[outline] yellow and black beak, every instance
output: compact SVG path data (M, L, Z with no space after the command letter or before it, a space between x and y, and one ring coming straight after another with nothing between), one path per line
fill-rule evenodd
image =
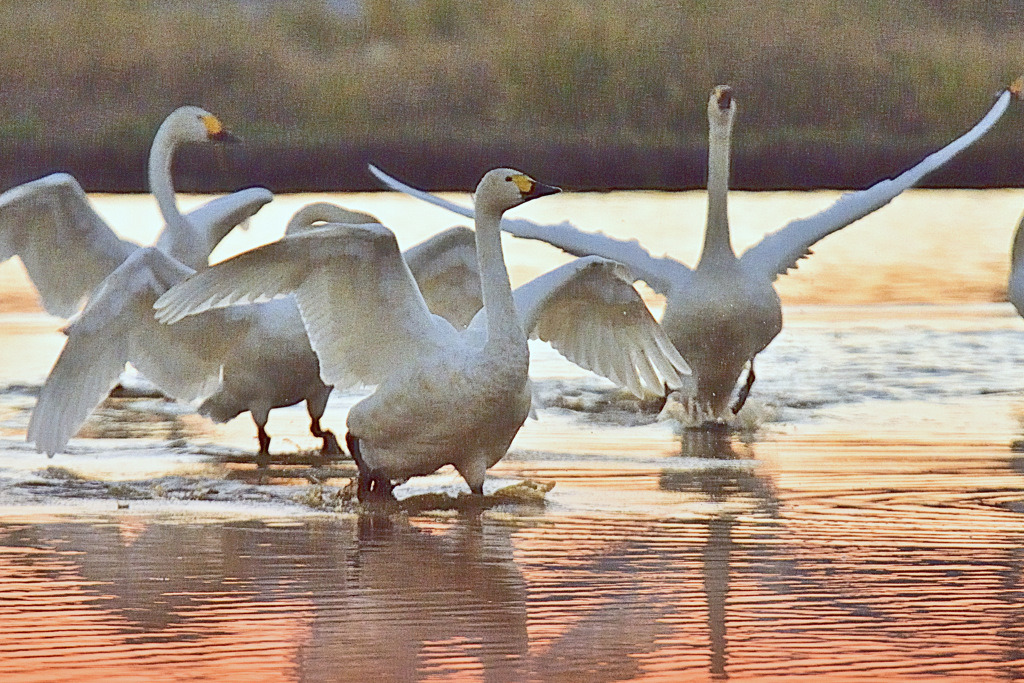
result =
M541 183L523 174L512 176L511 180L517 185L524 201L558 193L562 190L557 187Z
M208 139L215 142L228 143L240 142L240 139L225 128L218 118L212 115L209 115L200 117L206 128Z
M561 192L561 188L534 181L534 186L530 193L524 195L524 199L534 199L540 197L556 194Z

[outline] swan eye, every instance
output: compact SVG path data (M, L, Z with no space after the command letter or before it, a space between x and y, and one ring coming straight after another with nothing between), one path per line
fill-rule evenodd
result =
M536 183L532 178L522 174L510 176L506 179L515 183L521 194L526 195L532 192Z

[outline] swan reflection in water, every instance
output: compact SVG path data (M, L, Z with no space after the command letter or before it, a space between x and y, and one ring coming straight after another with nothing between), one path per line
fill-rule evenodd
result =
M635 520L622 540L601 544L588 554L584 549L587 538L576 539L577 548L560 558L550 549L545 568L551 575L543 590L531 590L530 618L550 603L552 610L575 594L582 604L573 612L575 619L546 649L531 642L531 669L544 677L614 682L639 677L653 670L700 672L703 668L716 678L726 677L726 612L730 573L730 558L735 545L731 533L739 515L776 516L779 504L772 481L759 471L752 445L737 444L731 431L687 430L680 438L680 460L663 469L658 481L661 489L691 494L695 502L709 504L709 514L697 521L673 524L662 521ZM692 621L692 617L706 609L706 628Z
M80 681L102 666L105 677L188 661L193 676L233 680L256 667L297 679L384 680L454 676L498 680L566 679L608 682L658 674L697 677L821 671L822 658L831 656L839 669L858 660L887 642L906 643L908 629L928 634L945 653L973 656L963 645L979 625L999 634L998 645L1012 678L1024 638L1020 626L1021 535L1010 531L999 546L949 545L899 529L889 534L846 506L818 508L813 498L785 504L792 492L752 469L755 453L764 461L764 444L744 445L731 436L704 433L683 439L678 457L665 458L660 487L681 494L683 518L618 515L560 517L557 505L538 518L483 516L378 520L356 516L271 522L168 523L131 512L84 522L0 523L0 584L11 587L0 601L0 678L8 670L44 681L57 669ZM896 663L935 673L935 660L926 647L886 653ZM987 608L966 617L948 607L950 585L960 586ZM1007 488L965 501L992 520L994 505L1020 490ZM830 637L838 628L858 636L844 645ZM880 503L899 502L887 488ZM958 506L949 521L972 511Z
M685 458L694 458L708 462L709 466L689 470L664 470L660 478L661 489L699 494L713 504L744 503L739 511L731 508L707 518L708 534L703 557L703 577L708 613L708 628L711 650L710 672L716 678L727 678L727 653L726 610L730 576L730 560L734 543L732 534L737 512L765 514L770 517L778 517L779 505L772 480L758 472L752 445L736 443L730 430L684 430L680 435L680 455Z
M16 566L0 567L0 574L32 575L40 587L57 582L74 584L79 594L63 597L79 606L76 622L87 619L123 659L123 645L145 643L199 654L212 673L287 660L311 679L364 681L370 672L379 680L405 680L412 671L442 673L482 667L486 680L519 680L524 674L528 647L525 583L512 554L511 525L481 517L456 524L438 523L413 524L405 520L368 524L365 519L347 519L280 527L259 522L228 524L168 524L145 521L105 524L60 523L25 526L0 526L0 546L29 549ZM85 638L55 654L65 670L90 667L96 644ZM52 616L38 628L60 632L58 605L34 605ZM25 630L9 632L0 624L0 635L15 648ZM25 666L53 670L54 660L38 656ZM224 637L237 644L224 652Z

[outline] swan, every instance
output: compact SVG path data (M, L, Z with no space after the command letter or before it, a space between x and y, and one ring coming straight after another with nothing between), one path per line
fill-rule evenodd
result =
M339 455L341 451L334 433L319 426L332 388L320 379L320 367L292 298L275 300L253 306L212 310L169 328L154 321L152 306L159 295L195 271L154 246L136 249L104 280L81 313L66 329L67 342L42 388L27 431L27 439L50 456L65 449L68 442L114 386L126 362L130 362L167 395L182 401L202 400L198 412L216 422L225 422L248 410L257 428L259 446L258 463L269 459L270 436L265 431L270 409L306 402L311 434L323 440L322 454ZM459 227L440 234L410 249L413 276L427 283L464 277L479 288L479 280L464 274L465 245L473 245L473 232ZM321 222L377 223L376 217L319 201L302 207L289 219L285 235L299 235ZM467 313L439 293L434 299L463 319ZM473 292L468 293L461 306L473 307Z
M15 255L20 257L39 294L44 308L53 315L67 318L78 310L82 301L139 246L120 239L95 211L75 178L66 173L55 173L8 190L0 195L0 263ZM217 198L186 214L179 211L171 178L171 167L174 151L179 144L190 142L223 142L235 140L217 117L198 107L184 106L175 110L163 121L154 138L149 156L148 183L166 223L156 246L189 268L204 269L211 251L231 229L251 216L273 198L267 189L255 187Z
M692 269L669 257L654 257L636 241L620 241L601 234L585 233L566 222L555 225L539 225L524 219L505 219L501 227L515 236L544 241L575 256L594 254L621 262L638 278L666 297L666 310L660 323L693 370L695 383L694 395L683 397L691 418L696 423L722 421L727 415L730 396L745 366L749 371L732 407L733 414L743 406L754 381L753 359L782 330L782 305L773 283L811 253L812 244L880 208L982 136L999 120L1012 97L1020 97L1020 80L1000 94L990 111L968 132L895 178L881 181L865 190L846 194L818 214L789 223L737 257L731 246L727 210L731 131L737 102L729 86L714 87L708 102L709 138L708 200L705 240L698 265ZM371 165L370 172L387 185L470 218L474 211L410 187Z
M476 192L475 240L484 306L464 332L430 313L398 249L394 234L382 225L328 225L242 254L195 275L169 290L155 304L157 319L168 324L213 308L293 293L320 363L323 380L340 388L358 384L376 385L375 391L352 407L347 418L346 442L359 470L358 496L362 500L391 497L392 482L430 473L451 463L475 494L482 494L486 469L503 457L531 409L527 331L549 341L566 357L624 384L635 393L661 395L667 387L679 386L688 369L649 312L621 265L598 257L579 259L512 291L501 247L500 220L505 211L559 190L512 169L494 169L482 177Z

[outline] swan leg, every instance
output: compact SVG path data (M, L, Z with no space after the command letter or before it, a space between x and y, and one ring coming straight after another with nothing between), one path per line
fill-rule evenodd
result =
M270 461L269 445L271 439L265 429L265 425L257 423L259 450L256 456L256 462L259 467L265 467Z
M741 410L749 396L752 386L755 380L755 376L753 358L751 358L749 362L746 382L739 392L736 400L731 409L733 414L737 414Z
M269 418L269 407L265 409L262 407L251 407L250 412L257 429L257 433L259 445L259 450L256 456L256 462L259 467L265 467L270 461L269 447L271 439L265 428Z
M388 478L378 471L370 469L366 464L361 455L359 439L347 431L345 438L348 449L358 468L357 489L357 498L360 502L377 501L382 502L395 500L392 491L394 487Z
M324 387L324 391L317 392L317 395L306 397L307 410L311 420L310 431L313 436L322 439L321 455L325 457L344 455L335 434L331 430L321 429L320 419L324 414L328 397L331 391L331 387Z
M335 435L331 430L321 429L319 419L312 417L310 429L312 435L323 440L321 455L325 457L336 456L341 456L343 452Z

